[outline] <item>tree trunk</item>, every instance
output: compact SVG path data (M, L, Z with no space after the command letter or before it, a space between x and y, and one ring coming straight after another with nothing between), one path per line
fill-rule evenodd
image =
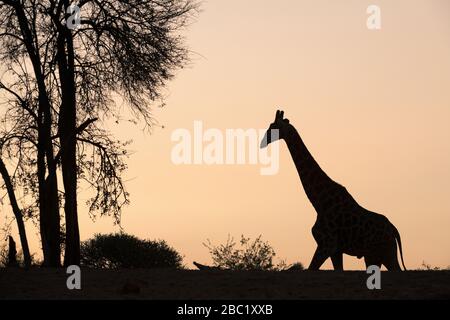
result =
M65 154L62 158L62 166L65 194L65 204L64 204L66 223L66 235L64 264L64 266L75 265L80 265L80 241L78 221L77 210L77 196L76 187L77 183L76 170L76 164L73 160L73 154L72 150L66 150Z
M4 180L7 191L9 197L13 212L15 216L18 228L24 259L25 268L29 268L31 265L31 258L29 249L23 217L22 212L19 208L14 190L9 174L5 165L2 159L0 157L0 172ZM11 237L10 242L11 244L11 240L14 242Z
M38 87L39 96L38 121L38 147L37 164L39 191L40 227L41 236L44 259L44 266L55 267L60 267L60 222L56 171L51 134L51 127L52 121L50 103L48 96L44 77L42 73L41 62L39 54L39 50L35 47L35 43L24 8L19 3L14 6L20 28L28 54L30 58ZM48 175L46 178L46 168L48 168Z
M58 38L58 65L61 84L61 89L62 101L60 109L58 126L60 138L61 152L61 165L63 178L65 197L65 201L64 206L66 222L66 235L64 265L80 265L80 242L77 207L77 172L76 149L76 95L73 40L70 29L65 29ZM66 10L69 5L69 1L65 1Z
M61 263L61 243L60 226L59 203L56 169L56 165L53 153L53 146L49 137L51 133L48 119L44 121L40 120L39 125L37 165L38 174L39 196L40 232L44 259L43 266L50 267L59 267ZM50 115L45 111L39 118L47 119Z
M41 218L45 218L45 223L43 226L45 237L47 244L47 260L44 259L44 266L53 267L61 267L61 245L60 224L58 192L56 178L56 172L49 172L42 189L44 191L40 195L40 213Z

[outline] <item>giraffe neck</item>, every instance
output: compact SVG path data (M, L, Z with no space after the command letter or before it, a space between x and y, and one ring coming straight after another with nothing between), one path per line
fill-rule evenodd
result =
M302 184L308 198L316 210L318 215L330 211L331 208L336 205L336 202L349 201L356 203L346 189L331 179L321 168L309 151L295 128L290 123L285 139L300 178Z

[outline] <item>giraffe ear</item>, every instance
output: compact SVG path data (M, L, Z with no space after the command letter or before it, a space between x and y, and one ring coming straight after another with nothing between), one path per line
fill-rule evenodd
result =
M290 119L285 118L287 119L283 119L284 122L288 124L290 123L289 120Z

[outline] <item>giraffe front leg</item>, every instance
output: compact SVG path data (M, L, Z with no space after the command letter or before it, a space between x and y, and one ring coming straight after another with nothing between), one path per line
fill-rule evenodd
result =
M329 257L329 255L327 251L320 247L317 247L309 267L308 270L319 270L322 265Z
M335 271L343 271L343 254L341 253L336 253L331 256L331 257L333 265Z

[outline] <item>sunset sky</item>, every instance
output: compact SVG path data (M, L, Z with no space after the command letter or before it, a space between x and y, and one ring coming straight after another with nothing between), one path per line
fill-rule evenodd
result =
M193 131L194 121L202 121L205 128L229 129L238 128L265 129L272 122L277 108L283 108L285 115L297 129L314 157L331 178L344 185L359 203L367 209L386 215L400 230L406 267L411 269L420 267L423 261L433 266L448 267L450 263L450 0L379 0L375 1L355 0L280 0L276 1L246 0L205 0L196 21L186 31L186 42L191 51L191 63L178 74L165 90L166 107L154 109L154 116L161 125L150 134L142 132L142 125L108 125L123 140L134 139L127 177L131 203L123 212L122 225L125 231L143 238L164 239L184 255L186 265L191 268L193 260L207 264L211 262L208 250L201 244L208 239L217 244L225 242L229 234L237 238L242 234L254 238L261 234L274 248L278 256L290 263L299 261L308 266L316 247L311 231L317 215L304 192L285 142L280 143L280 169L277 175L261 176L259 165L175 165L171 160L171 132L182 127ZM90 221L85 204L89 191L79 190L80 230L83 241L96 233L118 231L110 217ZM366 8L374 3L381 8L381 30L368 30ZM344 269L364 269L364 261L344 255ZM28 229L32 251L40 252L37 231L29 224ZM9 202L4 200L1 212L9 212ZM323 268L332 268L329 259ZM0 221L3 225L6 217L2 215Z

